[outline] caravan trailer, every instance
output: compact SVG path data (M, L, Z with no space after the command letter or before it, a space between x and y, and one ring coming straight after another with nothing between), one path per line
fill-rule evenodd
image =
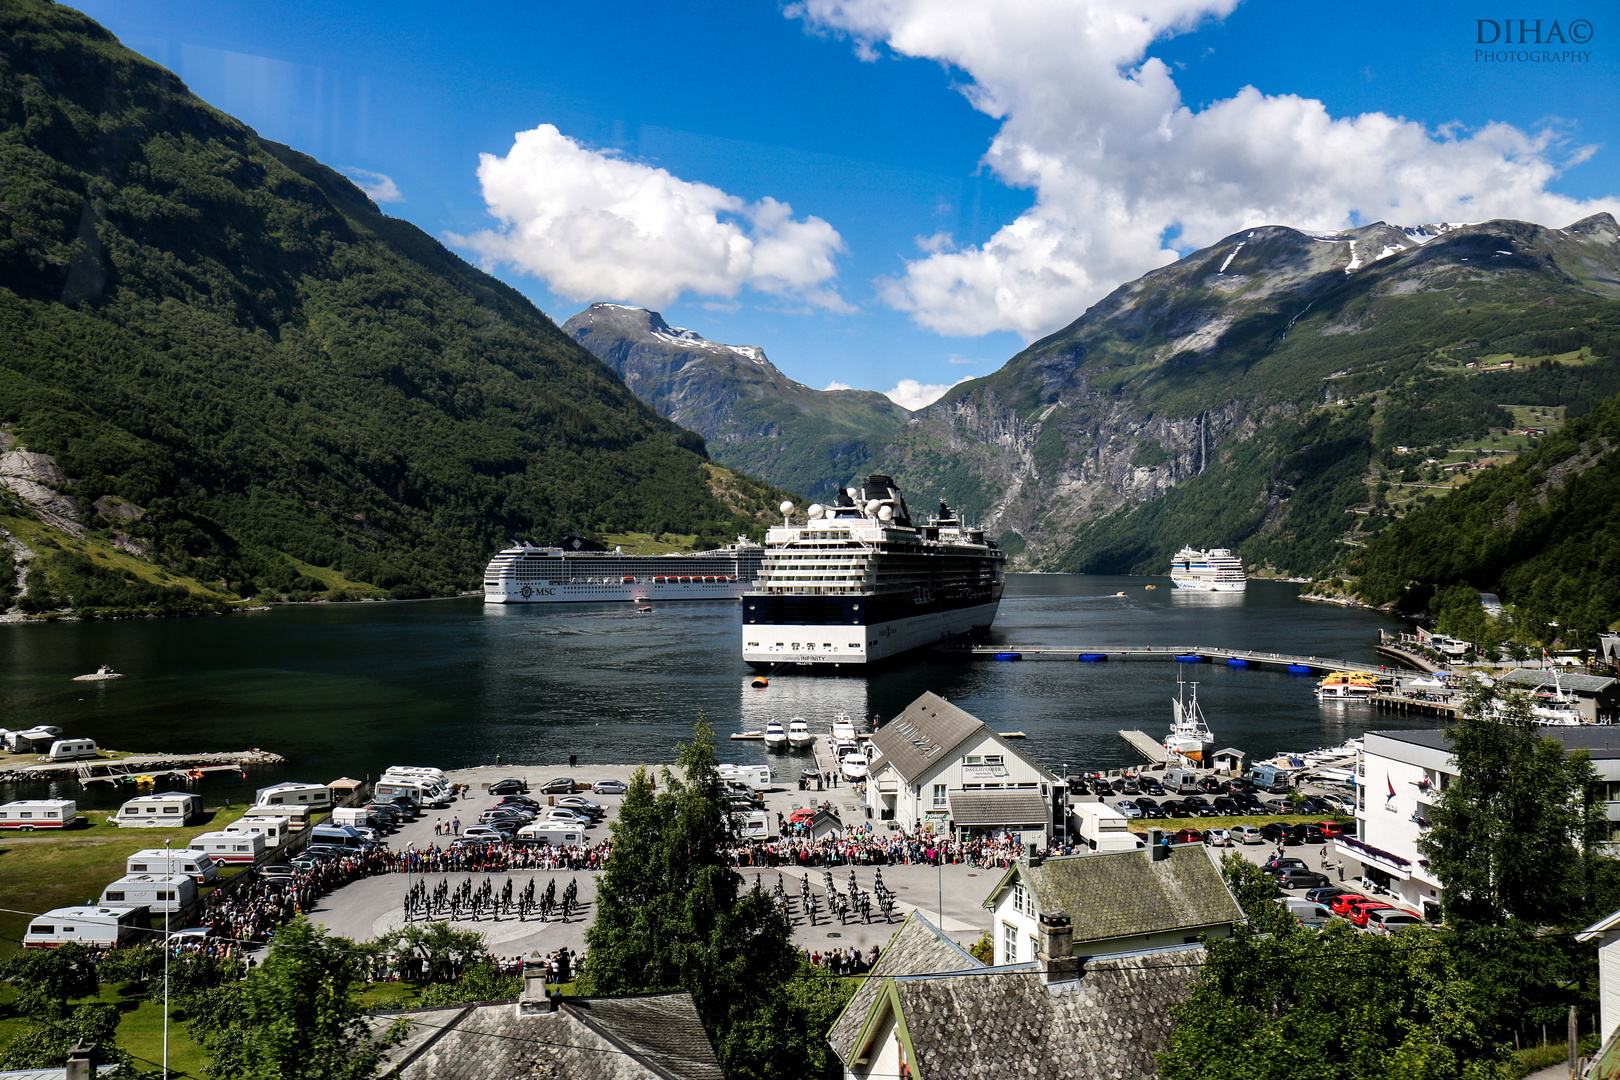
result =
M147 874L167 875L186 874L199 884L214 882L218 876L218 868L214 860L205 853L184 849L155 848L138 851L126 859L126 875Z
M227 826L224 831L259 835L263 837L266 848L274 848L282 846L286 842L290 832L288 817L273 815L271 816L245 816Z
M182 911L197 899L197 885L188 874L159 875L137 874L123 877L109 884L104 891L101 900L101 904L132 905L147 907L156 912L167 913Z
M150 933L146 925L151 913L144 907L113 906L109 907L74 907L54 909L34 918L22 940L23 947L54 947L71 942L113 948Z
M259 789L255 797L255 812L281 813L278 807L300 808L305 811L313 809L328 809L332 804L331 790L326 785L290 782L286 782Z
M220 830L201 834L189 841L188 850L207 853L216 863L235 864L251 864L267 849L263 835Z
M176 827L188 824L203 814L203 801L201 795L185 792L165 792L132 799L123 804L111 820L121 827Z
M20 800L0 805L0 829L14 829L29 831L40 828L60 829L72 826L77 821L76 804L73 800Z
M3 743L6 751L12 753L34 753L47 747L62 734L62 727L41 725L33 728L17 731L7 731L3 738Z
M447 783L427 776L415 775L411 773L404 774L391 770L379 779L378 785L374 790L374 795L385 785L396 785L401 784L412 785L418 789L417 800L422 806L441 809L449 807L453 799L451 789Z
M52 742L50 749L38 759L45 762L59 762L99 757L99 752L94 739L59 739Z
M384 776L413 777L431 780L440 785L448 787L450 778L441 769L425 767L391 766L385 771Z

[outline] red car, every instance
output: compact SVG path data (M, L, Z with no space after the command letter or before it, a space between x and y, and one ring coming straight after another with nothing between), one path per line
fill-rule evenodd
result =
M1174 834L1171 838L1173 843L1196 843L1203 842L1204 838L1204 834L1200 830L1191 828L1183 828Z
M1350 905L1348 917L1353 925L1364 928L1367 926L1369 912L1380 909L1393 909L1394 905L1375 900L1369 900L1364 902Z
M1358 903L1369 902L1370 898L1360 894L1346 893L1333 898L1330 903L1330 909L1335 915L1348 916L1350 905Z
M1324 837L1329 838L1337 837L1343 834L1344 830L1344 826L1328 821L1318 822L1316 826L1321 831Z
M801 822L806 822L813 818L817 811L815 807L803 808L794 811L788 820L790 824L797 824Z

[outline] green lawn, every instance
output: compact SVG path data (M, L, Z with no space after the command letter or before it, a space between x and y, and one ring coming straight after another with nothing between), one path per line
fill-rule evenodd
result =
M136 1057L135 1065L138 1072L158 1074L163 1058L162 1008L160 1004L145 1001L139 992L126 993L122 986L105 985L97 997L81 999L77 1004L100 1000L116 1005L122 1014L117 1032L118 1045ZM178 1018L171 1017L169 1028L169 1063L171 1071L181 1076L200 1077L208 1057L191 1038ZM28 1021L11 1014L9 1006L14 994L8 986L0 989L0 1048L7 1046Z

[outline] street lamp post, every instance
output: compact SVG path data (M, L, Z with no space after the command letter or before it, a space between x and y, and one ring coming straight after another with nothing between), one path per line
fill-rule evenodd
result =
M165 923L162 942L164 953L164 985L162 1066L164 1080L169 1080L169 1058L170 987L169 970L171 949L170 944L170 929L168 923L169 913L165 913ZM171 838L165 838L165 853L170 850ZM169 870L173 869L172 862L166 858L165 867Z

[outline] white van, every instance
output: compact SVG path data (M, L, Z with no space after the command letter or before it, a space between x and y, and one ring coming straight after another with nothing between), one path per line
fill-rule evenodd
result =
M1303 926L1321 929L1335 916L1323 905L1305 899L1292 897L1277 897L1275 902L1283 905L1290 915Z
M197 899L197 887L193 879L187 874L161 875L137 874L125 876L109 884L104 891L101 900L102 905L135 905L148 907L153 911L167 913L181 911Z
M270 816L244 816L226 827L225 832L239 832L262 836L266 847L273 848L280 847L286 842L290 832L288 817L272 815Z
M42 828L60 829L70 826L77 820L76 803L71 800L19 800L0 805L0 829L16 829L26 831Z
M752 840L765 840L771 837L770 821L764 811L752 811L744 813L732 813L728 815L730 819L737 827L739 837Z
M188 845L188 850L207 853L216 863L235 864L246 864L254 862L266 849L264 836L248 833L223 831L206 832L192 839Z
M99 757L99 752L94 739L58 739L51 744L50 748L39 760L49 762L57 762Z
M583 828L577 825L563 823L555 821L538 821L522 827L517 831L516 837L521 840L542 843L554 846L567 846L584 844L588 842Z
M215 861L206 853L184 849L155 848L141 850L129 856L126 861L126 874L152 874L163 875L186 874L199 884L214 882L218 876L218 867Z
M72 942L111 948L150 934L145 925L150 916L146 907L112 907L74 907L53 909L35 918L22 939L23 947L53 947Z
M121 827L176 827L185 825L203 814L203 803L201 795L185 792L164 792L135 798L124 803L111 820Z
M286 782L259 789L256 793L255 808L290 806L308 809L328 809L333 803L331 791L326 785L291 782Z

